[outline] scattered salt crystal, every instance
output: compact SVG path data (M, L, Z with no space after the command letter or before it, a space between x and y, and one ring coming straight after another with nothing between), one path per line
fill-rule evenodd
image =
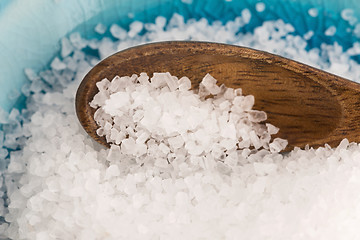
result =
M155 20L155 24L158 28L159 29L163 29L166 25L167 20L166 18L162 16L158 16Z
M101 23L99 23L95 26L94 30L96 30L94 31L102 35L103 34L105 33L107 29L105 25Z
M8 150L3 148L1 148L0 151L0 160L4 160L8 155Z
M25 68L24 71L24 72L26 76L30 81L34 81L39 80L39 76L35 73L33 69L29 68Z
M223 124L223 125L220 130L220 136L221 136L225 138L229 138L235 140L236 138L236 129L234 124L230 123L227 123Z
M141 73L139 77L138 76L137 80L140 84L145 85L149 84L149 76L145 73Z
M263 12L264 11L266 7L265 3L261 2L258 2L255 6L257 12Z
M224 93L224 97L225 99L230 100L234 99L235 96L234 89L230 88L227 88Z
M346 8L348 9L343 9L341 12L341 16L342 18L350 23L350 25L354 25L358 20L355 16L354 11L355 10L351 9Z
M56 57L51 63L51 65L50 65L52 69L57 70L64 70L66 68L66 64L62 62L59 58Z
M336 27L335 26L331 26L327 29L326 30L324 34L327 36L334 36L336 32Z
M169 87L170 91L173 91L177 89L179 85L178 81L176 77L171 76L169 72L165 72L167 73L154 73L154 78L151 80L154 81L154 79L159 79L161 78L160 82L166 82L167 86Z
M110 165L106 170L105 175L105 179L107 180L113 177L116 177L120 175L120 171L117 165Z
M245 111L250 111L253 106L255 102L255 99L253 95L248 95L243 98L240 99L243 99L241 103L241 108Z
M245 23L246 24L250 22L251 18L251 14L250 10L246 9L244 9L243 11L242 9L241 15Z
M154 163L155 166L161 168L165 168L169 167L169 164L167 160L163 158L157 158Z
M174 149L178 149L182 147L184 143L184 141L182 137L180 136L174 136L176 137L172 137L168 139L168 140L170 147L172 147Z
M250 121L255 122L261 122L266 120L267 118L267 116L265 112L263 111L254 110L250 110L249 112L248 110L248 116Z
M260 140L258 136L256 135L255 131L252 131L249 133L250 139L252 143L255 148L255 149L259 149L263 145Z
M310 30L311 31L309 31L304 35L304 39L306 40L310 40L314 35L314 32Z
M74 50L74 49L70 41L69 40L69 39L64 37L64 38L61 39L61 57L64 58L70 55Z
M268 133L272 135L277 134L279 130L279 128L278 128L273 125L269 123L265 123L265 124L267 128Z
M145 143L145 141L149 139L150 135L147 131L145 131L141 133L136 140L137 145L138 144L141 143Z
M116 38L122 40L126 39L127 35L127 34L126 30L117 25L118 24L112 24L110 28L110 32L114 38Z
M216 79L209 74L206 74L201 83L209 93L215 95L219 93L220 93L220 87L216 85Z
M227 150L235 149L236 147L236 140L228 138L229 139L222 139L219 144L221 145L219 146L221 146Z
M135 21L131 23L129 27L130 29L128 33L129 38L130 37L134 37L135 36L143 30L143 23L139 21Z
M103 108L106 113L113 115L118 115L120 112L122 107L125 107L130 104L130 97L128 93L120 92L119 92L111 95L109 99L105 101L105 105Z
M359 38L360 36L360 23L357 23L355 26L353 33L355 34L355 36Z
M347 140L346 138L342 140L336 149L338 151L342 149L346 149L349 145L349 143L348 138Z
M308 10L308 14L312 17L317 17L318 15L318 9L316 8L311 8Z
M121 148L122 153L131 155L136 154L135 148L136 146L135 140L132 138L127 138L123 140L122 139Z
M181 91L185 91L190 90L191 86L191 82L189 78L185 77L183 77L179 79L179 90Z
M203 153L203 149L198 144L193 141L187 141L185 144L185 148L189 153L189 154L197 156Z
M112 80L109 86L110 93L114 93L119 91L127 87L130 80L130 78L128 77L124 77L120 78L119 76L115 76Z
M81 49L85 48L87 44L86 40L84 40L78 32L76 32L71 34L70 33L69 39L72 45L77 49Z
M7 112L2 108L0 106L0 123L3 124L8 123L8 116L9 116L8 112Z
M110 84L110 81L106 78L96 83L96 85L99 91L106 91L108 88Z
M152 78L151 79L151 84L155 87L153 88L158 88L163 87L167 85L166 79L167 77L167 73L154 73Z
M242 89L240 88L238 88L234 90L235 97L236 96L242 96ZM250 94L249 96L251 96Z
M159 146L159 150L165 154L168 154L170 151L169 147L164 144L165 143L160 143Z
M99 47L98 47L100 58L103 59L107 57L115 52L115 47L114 43L111 39L107 38L103 38L101 42L99 43Z
M288 141L283 139L277 138L275 138L271 144L270 142L269 148L270 146L270 151L273 152L277 152L282 151L286 147L288 142L286 142Z

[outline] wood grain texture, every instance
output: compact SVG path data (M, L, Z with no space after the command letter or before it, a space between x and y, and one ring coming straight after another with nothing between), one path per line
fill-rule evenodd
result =
M251 94L255 96L255 109L267 111L269 122L280 128L280 132L275 137L286 138L290 142L287 150L291 150L294 146L303 147L307 144L313 147L321 146L327 143L334 147L345 137L352 141L360 142L360 85L345 79L314 68L307 65L265 52L241 47L223 44L202 42L178 42L165 42L142 45L119 52L107 58L94 67L85 77L79 87L76 96L76 109L77 115L82 125L89 135L104 146L108 146L104 138L96 134L97 125L93 118L95 110L90 107L89 103L98 91L95 83L105 78L111 79L117 75L122 76L129 76L146 72L150 76L155 72L169 72L177 77L188 76L192 81L194 88L198 87L199 83L207 72L217 79L219 84L224 83L227 87L242 88L245 95Z

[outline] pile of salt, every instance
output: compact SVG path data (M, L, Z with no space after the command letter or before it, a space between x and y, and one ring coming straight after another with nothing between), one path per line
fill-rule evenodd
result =
M146 73L130 76L116 77L111 81L104 79L96 84L99 90L90 104L96 110L94 118L99 126L97 133L106 137L107 142L119 145L121 153L131 155L138 162L142 162L147 159L151 152L155 152L153 157L158 161L162 158L171 163L171 155L177 156L182 155L184 159L193 157L210 158L219 161L227 162L227 158L239 155L241 151L253 149L265 149L271 152L279 152L286 147L288 141L276 138L270 143L271 135L277 133L278 128L268 123L260 123L266 120L266 112L253 110L254 96L242 96L241 89L228 88L223 85L217 86L217 80L209 74L205 76L200 84L197 93L191 90L191 81L186 76L180 79L167 73L154 73L150 80ZM231 162L237 161L236 157Z

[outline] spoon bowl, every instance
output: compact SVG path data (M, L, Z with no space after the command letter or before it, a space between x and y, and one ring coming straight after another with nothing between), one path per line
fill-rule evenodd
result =
M228 87L237 88L242 88L244 96L251 94L255 96L255 102L254 109L265 111L268 116L268 122L280 128L279 133L273 137L280 137L288 140L289 144L286 150L290 150L297 146L302 148L308 145L312 147L322 146L327 143L334 148L344 137L351 141L360 141L360 120L360 84L345 79L298 62L265 52L237 46L216 43L173 41L148 44L135 47L119 52L105 59L98 64L85 76L78 89L76 96L76 111L80 122L89 135L103 145L109 147L104 137L99 137L96 133L97 125L93 118L95 111L89 104L97 92L96 82L100 81L105 78L111 79L116 76L128 76L145 72L150 76L155 72L168 72L177 77L187 76L191 79L193 88L197 88L203 77L208 73L217 79L219 84L224 84Z

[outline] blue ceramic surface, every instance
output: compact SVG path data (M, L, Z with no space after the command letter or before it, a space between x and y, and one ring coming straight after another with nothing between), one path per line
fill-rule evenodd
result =
M295 34L303 34L310 30L314 30L315 34L308 47L317 47L323 42L331 42L336 41L346 48L350 46L357 39L352 32L356 24L351 24L341 19L341 11L346 8L354 9L355 17L359 16L360 7L356 0L262 0L266 5L266 10L258 14L255 10L255 4L261 1L255 0L193 0L191 5L178 0L47 0L0 0L0 106L7 111L15 105L16 100L8 97L20 91L21 87L27 80L23 72L24 68L30 67L37 71L46 67L59 49L59 40L73 31L79 31L85 38L98 37L93 28L99 22L107 25L116 22L126 28L132 20L153 21L158 14L169 18L176 12L181 14L187 19L204 17L211 21L216 20L227 21L239 15L244 8L248 8L252 13L252 20L244 31L251 31L265 20L276 19L280 18L294 26L296 30ZM337 27L336 35L332 37L324 36L324 30L333 25ZM318 17L313 17L308 14L310 8L317 8L319 13Z

